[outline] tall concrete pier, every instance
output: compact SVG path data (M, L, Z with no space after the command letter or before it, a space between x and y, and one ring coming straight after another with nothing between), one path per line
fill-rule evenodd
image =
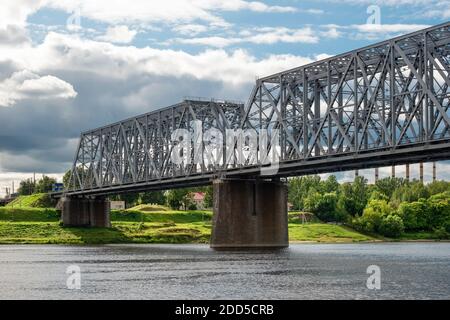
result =
M64 226L73 227L102 227L107 228L111 227L110 218L110 203L106 198L100 197L91 198L83 197L65 197L60 200L60 204L59 206L62 212L62 220Z
M283 182L240 180L214 180L213 185L214 210L211 243L211 248L219 249L234 248L279 248L288 247L287 187Z

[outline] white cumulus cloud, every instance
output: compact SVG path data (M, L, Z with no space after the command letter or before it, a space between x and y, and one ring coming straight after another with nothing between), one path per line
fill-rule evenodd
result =
M98 39L104 41L115 43L128 43L132 42L137 33L138 32L134 30L130 30L127 26L123 25L118 25L120 26L113 26L109 27L104 35L99 37Z
M0 82L0 106L7 107L14 105L17 101L25 99L66 99L75 98L77 94L72 85L56 77L50 75L44 76L40 76L27 70L17 72L13 73L11 77Z

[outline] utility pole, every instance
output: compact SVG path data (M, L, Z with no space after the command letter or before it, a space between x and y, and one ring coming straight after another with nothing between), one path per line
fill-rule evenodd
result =
M375 168L375 181L376 183L379 179L379 168Z
M406 171L405 175L406 181L409 181L410 179L410 165L408 164L406 164Z
M391 168L391 177L394 178L396 177L395 165L394 167L394 164Z

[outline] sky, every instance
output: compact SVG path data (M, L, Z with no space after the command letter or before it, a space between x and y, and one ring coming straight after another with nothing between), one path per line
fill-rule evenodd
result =
M2 0L0 7L0 197L14 181L17 188L20 180L44 174L59 178L71 167L80 132L176 103L188 96L247 101L256 78L281 71L450 20L450 0L318 0L314 1L288 0L277 1L211 0L122 1L116 0ZM450 166L446 163L438 163L438 179L450 179ZM341 180L353 180L353 172L338 174ZM425 165L426 179L431 179L431 165ZM373 180L373 170L361 172ZM380 175L389 175L390 169L384 168ZM412 176L419 174L413 165ZM397 171L400 176L405 168L399 167Z

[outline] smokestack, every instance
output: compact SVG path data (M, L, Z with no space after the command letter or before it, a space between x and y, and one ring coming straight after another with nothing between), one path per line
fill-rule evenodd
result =
M433 162L433 182L437 181L436 180L436 162Z
M424 179L424 167L423 163L420 163L420 167L419 176L420 181L423 183Z

